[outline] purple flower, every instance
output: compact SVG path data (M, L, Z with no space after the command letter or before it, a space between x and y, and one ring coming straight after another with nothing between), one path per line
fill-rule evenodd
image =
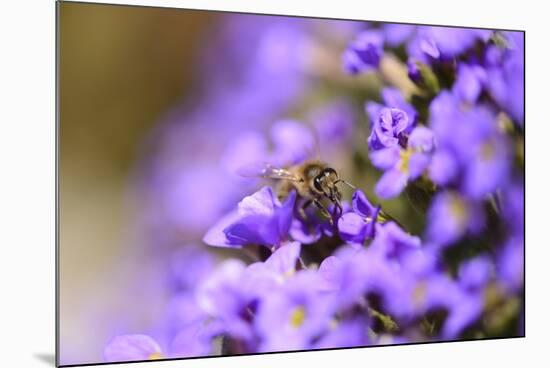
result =
M273 253L264 263L267 268L275 273L279 275L290 276L294 273L296 267L296 263L300 255L301 245L297 242L289 242L284 245Z
M506 185L509 179L511 158L509 152L507 143L503 137L497 136L493 139L489 139L477 146L472 147L470 160L465 169L464 173L464 177L461 188L463 193L471 198L478 199L482 199L487 195Z
M481 295L474 294L474 295L462 292L458 295L457 300L454 301L455 304L450 307L450 312L446 320L441 333L442 337L446 339L456 339L468 327L475 323L480 317L483 311L484 301Z
M442 309L447 312L447 316L442 327L441 338L446 339L454 339L458 337L463 330L478 319L483 309L483 299L477 294L471 294L466 292L455 282L447 276L440 274L435 274L430 277L418 283L412 295L417 314L425 314L431 311Z
M412 60L426 64L429 64L436 60L440 58L441 54L434 40L430 36L426 30L426 27L419 27L417 32L415 36L408 42L407 47L407 53L409 57L409 60Z
M407 49L409 55L425 63L429 63L436 60L446 61L458 56L472 47L479 40L485 40L489 37L490 32L485 30L445 27L419 26L417 29L416 37L409 42Z
M197 296L198 304L205 313L219 323L220 329L219 333L224 332L237 339L254 344L254 323L258 306L262 304L264 299L281 287L294 275L301 248L299 242L283 243L265 262L253 263L247 267L240 261L232 259L223 262L197 290Z
M485 70L480 65L472 65L461 63L458 68L457 78L453 87L453 92L458 98L469 103L474 103L478 98L487 82L487 75Z
M429 27L428 31L429 37L431 37L439 50L442 56L448 58L457 56L470 48L479 40L487 40L491 32L487 30L472 29L451 27Z
M279 289L274 290L265 296L258 308L256 326L262 341L259 351L276 351L310 349L313 339L328 329L334 312L330 298L318 291L319 277L314 271L300 271Z
M160 347L157 342L147 335L133 334L135 335L127 335L117 336L108 343L104 351L104 357L106 362L123 361L151 360L164 358Z
M364 250L349 246L338 248L335 254L324 259L320 266L318 271L320 278L319 286L320 290L331 294L335 294L335 298L338 302L338 308L346 308L358 302L364 293L366 285L368 270L367 266L369 261Z
M379 111L377 119L373 121L371 133L368 139L369 149L373 150L377 150L385 148L395 147L400 144L400 139L404 138L404 133L410 126L411 122L406 112L397 108L383 108Z
M209 326L205 326L201 323L197 323L188 326L180 330L171 343L170 348L170 357L195 357L206 356L210 354L212 349L212 345L211 341L214 334L210 331Z
M417 113L414 107L409 103L405 99L405 98L400 90L396 88L387 87L382 89L381 94L383 103L387 107L400 109L404 111L409 119L410 120L408 126L404 132L408 134L412 131L417 121Z
M199 325L206 319L206 315L197 303L197 301L194 294L195 290L192 291L180 292L172 296L167 305L164 311L163 316L160 320L157 331L155 329L155 335L162 344L166 345L183 329L189 328L194 325Z
M358 347L365 346L369 344L368 330L369 322L368 318L360 316L358 316L351 319L338 322L334 322L335 326L317 342L311 348L316 349L337 348L342 347Z
M377 68L380 62L383 52L383 35L379 31L373 30L367 30L360 33L352 43L347 48L343 55L344 67L347 72L351 74L355 74Z
M424 278L438 271L439 263L439 251L429 244L425 244L422 246L414 246L414 242L410 247L401 247L404 251L397 253L400 257L395 258L394 262L398 263L400 270L407 274L409 278Z
M411 303L408 299L409 279L398 272L395 267L391 266L387 259L376 253L350 247L342 247L334 255L327 258L322 262L318 271L321 279L320 288L333 297L339 309L344 310L348 309L354 305L365 303L365 296L374 295L379 296L383 309L397 316L408 316L412 309Z
M399 226L394 222L391 221L384 224L378 225L376 237L368 249L369 254L375 254L380 257L399 262L404 257L409 253L419 251L421 246L421 242L420 238L411 235L407 233Z
M408 140L408 146L404 149L400 147L392 147L370 152L370 156L372 164L385 172L376 185L375 190L376 194L382 198L391 198L400 194L405 187L408 181L414 180L420 176L429 165L431 157L431 152L434 147L434 138L432 133L427 127L419 126L412 131Z
M405 42L411 38L416 32L417 26L414 25L398 24L387 23L382 25L382 30L384 34L384 38L386 43L391 46L397 46Z
M508 147L508 140L497 129L496 116L487 106L479 105L465 107L457 97L449 92L444 91L430 103L430 124L438 144L438 150L435 154L429 172L433 181L443 186L458 181L458 186L465 195L474 199L481 199L505 185L509 179L510 167L510 153Z
M284 203L280 203L270 187L264 187L252 195L244 198L238 205L238 209L225 216L206 233L203 240L207 245L226 247L240 247L247 244L259 244L277 248L287 237L291 224L296 193L292 191Z
M211 318L213 318L220 323L222 330L234 337L245 340L249 340L253 338L253 333L250 321L253 316L255 305L259 297L260 290L255 289L248 287L244 287L244 282L248 276L246 272L246 267L244 263L238 260L231 259L223 262L218 267L199 287L197 291L197 301L202 310Z
M210 354L212 347L211 341L215 337L219 335L223 332L222 325L205 313L197 301L194 289L192 292L185 292L174 295L169 302L167 307L159 323L152 333L159 345L163 347L163 356L171 358L177 357L196 356L201 356Z
M497 265L497 273L499 276L499 280L507 292L512 293L520 291L524 285L524 245L522 237L513 237L508 239L501 251L498 258Z
M323 234L322 227L322 222L312 216L308 216L306 220L295 218L292 221L291 227L289 231L290 236L295 240L303 244L312 244L316 242L321 238Z
M435 183L442 185L447 185L457 179L462 167L459 186L463 193L469 197L476 199L482 199L488 194L505 185L508 179L510 167L510 157L507 139L496 128L496 116L486 107L481 105L468 107L463 106L462 100L471 103L476 101L487 79L485 72L480 66L474 65L460 64L457 80L453 88L453 93L444 92L434 99L430 106L430 121L439 145L438 150L434 155L430 170L430 176Z
M412 281L409 277L408 273L401 272L383 257L371 257L367 254L369 260L367 264L368 272L365 282L363 294L368 296L368 300L378 300L374 306L380 308L379 312L393 316L398 320L409 320L413 312L413 306L410 298Z
M376 237L365 252L365 259L362 266L369 270L364 273L365 287L363 291L364 295L374 295L380 298L381 305L384 311L396 317L402 321L409 321L413 318L414 306L411 297L417 281L437 273L435 252L422 246L419 238L407 233L394 222L388 222L384 224L377 224Z
M375 186L375 193L380 197L386 199L392 198L400 194L407 184L409 177L407 170L409 157L405 156L401 158L401 150L393 148L382 150L370 154L371 160L376 167L385 171L384 173Z
M465 160L470 157L472 146L477 146L481 144L489 138L493 137L496 132L495 116L487 106L479 105L468 107L463 105L459 98L455 95L448 91L442 91L431 103L429 107L429 117L430 127L433 131L439 147L443 147L450 150L456 157L457 160Z
M466 290L473 291L479 290L481 288L488 282L491 277L492 272L491 265L491 260L486 256L479 256L461 264L459 271L459 282Z
M508 226L508 232L510 235L522 238L524 234L524 215L525 211L524 204L524 197L525 191L522 183L512 183L503 191L502 200L502 215Z
M406 135L410 133L416 124L417 116L418 115L414 107L406 101L400 90L396 88L387 87L381 90L381 94L383 105L377 103L372 101L366 102L365 109L373 126L379 123L381 113L384 108L397 109L404 111L407 117L408 121L406 128L399 132L396 133Z
M481 208L476 204L468 202L457 193L452 191L445 191L436 195L431 204L428 213L428 223L426 233L426 237L428 241L443 246L451 244L467 233L475 234L482 230L485 223L485 219Z
M247 275L248 279L244 281L244 286L254 289L269 291L283 284L289 277L293 276L296 270L296 265L300 255L301 244L297 242L290 242L284 244L278 249L264 262L257 262L250 265L247 270Z
M459 164L454 156L451 151L441 147L432 155L430 165L428 169L430 179L436 184L439 185L444 186L450 183L457 177L459 169Z
M363 192L357 189L352 196L352 205L353 211L343 214L338 221L338 226L340 237L350 245L361 246L363 245L366 239L373 239L375 232L375 225L381 208L380 206L374 207L368 200Z
M487 69L488 77L488 88L491 95L504 110L509 113L516 123L522 126L524 119L524 34L521 32L506 32L505 34L508 44L503 52L499 52L496 47L488 48L486 57L490 64ZM495 60L495 53L499 56L498 60Z

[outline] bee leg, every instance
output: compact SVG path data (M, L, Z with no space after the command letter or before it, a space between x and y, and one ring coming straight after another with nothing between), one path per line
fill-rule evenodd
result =
M313 202L316 206L321 212L328 220L331 226L333 226L334 225L332 217L330 213L321 202L315 199L314 198Z
M313 200L306 200L298 209L299 216L300 216L303 221L305 221L307 220L307 216L305 210L311 205L312 201Z
M333 209L333 216L337 218L341 216L343 212L343 209L340 203L341 202L335 202L335 205Z
M340 217L344 211L340 202L336 202L336 205L334 207L334 217Z

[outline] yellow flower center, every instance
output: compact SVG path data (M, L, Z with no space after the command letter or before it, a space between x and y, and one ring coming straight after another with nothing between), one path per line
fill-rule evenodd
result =
M410 159L413 153L414 153L412 149L408 148L410 149L400 151L400 161L398 165L398 169L402 172L406 174L408 173L409 169L409 165Z
M487 161L492 159L495 153L495 148L494 148L492 143L490 142L486 142L488 143L484 143L481 147L480 154L481 159Z
M148 360L155 360L162 359L163 357L162 353L160 352L155 352L153 353L148 356Z
M293 327L297 328L301 326L305 320L306 314L305 308L302 306L300 306L295 308L292 312L290 316L290 323Z
M503 112L500 112L497 117L497 125L501 133L506 133L504 134L512 133L514 130L514 125L511 119L508 115Z
M467 220L468 215L468 211L466 207L464 202L456 195L453 194L451 197L450 208L451 212L457 221L461 226L465 226L465 224Z
M427 287L425 283L421 281L414 289L412 294L412 298L413 302L416 307L421 307L423 304L427 294Z
M295 273L295 270L291 268L291 269L288 270L283 273L283 277L289 279L287 278L291 278Z

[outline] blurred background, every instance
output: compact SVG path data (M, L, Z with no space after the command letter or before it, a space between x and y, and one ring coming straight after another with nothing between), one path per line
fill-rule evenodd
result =
M64 3L59 5L60 158L60 316L61 354L64 362L96 361L100 359L109 326L114 323L113 316L123 316L137 328L147 325L155 310L155 297L144 298L144 287L129 286L138 272L152 272L146 268L138 269L138 265L143 264L145 255L127 249L140 249L132 246L135 240L135 204L129 186L142 142L153 126L169 108L193 91L193 72L194 52L201 35L208 31L217 19L216 13L171 10L167 9ZM139 310L127 308L131 304L140 305Z

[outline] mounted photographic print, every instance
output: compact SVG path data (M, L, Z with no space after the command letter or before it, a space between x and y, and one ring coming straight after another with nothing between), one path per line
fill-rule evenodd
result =
M113 362L125 362L488 339L524 336L524 206L525 188L524 31L391 23L391 19L362 21L86 3L58 2L57 47L58 127L57 364L63 366Z

